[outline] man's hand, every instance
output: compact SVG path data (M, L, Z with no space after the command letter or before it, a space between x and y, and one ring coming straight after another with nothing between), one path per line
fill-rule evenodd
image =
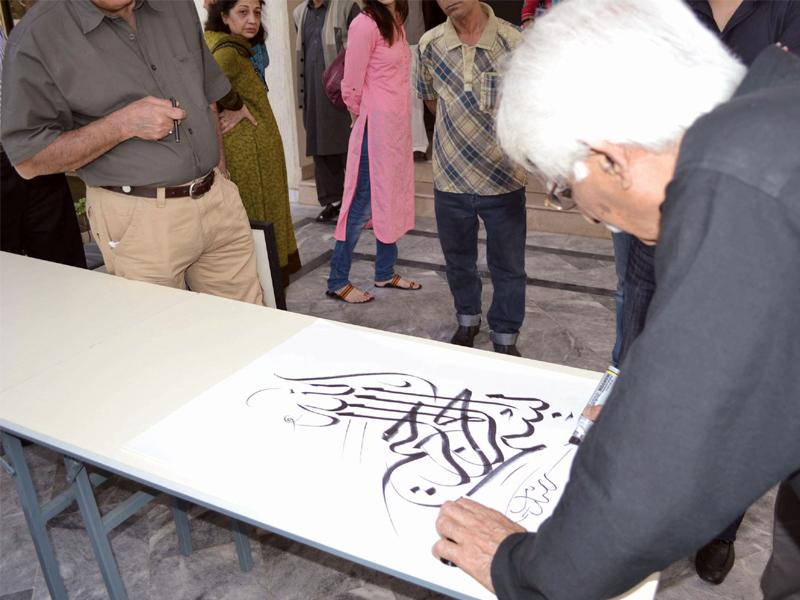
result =
M442 506L436 522L436 528L441 538L433 547L433 554L436 558L449 560L475 579L490 591L495 594L491 579L491 564L498 547L505 538L514 533L525 532L524 528L509 519L501 513L466 498L462 498L455 502L447 501Z
M142 139L154 141L163 139L169 134L173 127L173 120L180 121L186 117L186 112L178 107L173 108L170 100L146 97L133 103L118 111L118 116L126 139L137 137Z
M522 23L522 26L523 30L527 30L529 27L533 25L534 21L534 19L528 19Z
M585 408L581 414L592 421L596 421L604 405L594 405Z
M258 125L246 105L243 104L242 108L238 111L224 110L219 113L220 124L222 133L225 134L241 121L246 118L251 122L254 127Z
M146 97L89 124L79 128L63 132L45 149L14 166L24 179L30 179L37 176L70 171L80 168L93 161L121 143L136 137L147 140L160 140L166 137L174 125L173 120L183 120L186 116L186 112L179 108L173 108L170 100L160 99L153 97Z

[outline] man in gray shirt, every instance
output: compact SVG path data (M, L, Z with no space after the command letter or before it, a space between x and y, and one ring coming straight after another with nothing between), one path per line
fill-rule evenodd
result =
M191 0L68 0L37 3L10 35L6 52L2 114L2 143L12 163L24 178L73 170L87 183L87 214L110 273L128 278L199 291L263 305L263 294L257 277L253 244L248 222L236 186L224 178L226 172L215 102L230 92L230 85L205 44L196 9Z
M568 0L539 20L512 58L505 75L496 127L502 148L562 191L568 187L583 216L626 231L657 247L655 269L657 286L642 335L633 343L607 404L577 452L566 488L552 516L531 534L502 514L465 499L443 505L436 527L441 536L433 552L463 568L504 600L603 599L621 594L646 577L693 553L777 483L773 555L762 580L765 600L800 598L800 276L800 58L771 45L746 70L680 0Z

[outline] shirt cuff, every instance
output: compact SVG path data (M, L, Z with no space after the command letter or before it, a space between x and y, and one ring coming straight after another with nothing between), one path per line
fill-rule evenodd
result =
M491 564L491 578L498 600L510 600L519 598L520 587L515 565L512 560L512 552L523 543L532 544L535 534L526 532L510 534L498 547Z

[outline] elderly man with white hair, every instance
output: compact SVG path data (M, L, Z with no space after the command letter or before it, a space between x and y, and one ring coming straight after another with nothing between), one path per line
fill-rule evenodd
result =
M631 347L623 372L597 423L582 442L559 506L533 535L499 513L467 499L445 503L436 524L440 537L433 555L452 561L503 599L609 599L699 548L761 496L779 482L772 557L761 581L766 600L800 598L800 253L800 58L770 46L746 70L679 0L569 0L535 23L505 69L496 132L507 155L537 172L560 193L568 188L584 217L630 232L646 243L656 245L657 288L643 333Z

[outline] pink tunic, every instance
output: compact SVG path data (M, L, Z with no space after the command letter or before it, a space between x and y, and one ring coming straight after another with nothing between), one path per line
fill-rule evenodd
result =
M359 116L354 125L350 137L342 208L335 233L335 239L345 241L347 217L356 189L365 121L369 129L368 143L372 210L372 226L378 239L384 243L392 243L414 227L415 196L409 72L411 65L411 55L404 35L391 46L387 45L373 19L361 13L352 22L349 29L344 76L342 82L342 96L349 109Z

